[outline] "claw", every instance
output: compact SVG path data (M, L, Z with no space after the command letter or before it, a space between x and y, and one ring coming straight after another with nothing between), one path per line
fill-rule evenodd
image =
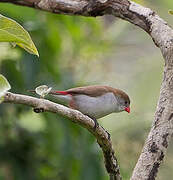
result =
M94 132L96 129L97 128L99 127L99 124L96 118L90 117L94 122ZM106 129L101 126L106 132L108 137L108 140L110 140L111 135L110 134Z

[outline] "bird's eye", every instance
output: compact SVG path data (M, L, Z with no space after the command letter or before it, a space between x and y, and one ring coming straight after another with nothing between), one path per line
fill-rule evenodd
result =
M125 105L129 104L127 103L129 102L125 101Z

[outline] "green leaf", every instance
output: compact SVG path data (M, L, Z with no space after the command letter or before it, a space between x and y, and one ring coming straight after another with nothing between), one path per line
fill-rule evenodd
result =
M44 95L45 97L48 93L49 95L50 90L51 92L52 87L49 88L49 87L45 85L42 85L38 87L35 89L35 92L39 95L44 98Z
M0 42L10 42L14 44L14 43L16 44L30 53L39 56L38 52L28 32L19 24L15 21L0 14Z
M6 78L2 75L0 73L0 103L3 101L5 93L9 90L11 89L11 87L9 83Z
M173 10L169 10L168 13L172 15L173 15Z

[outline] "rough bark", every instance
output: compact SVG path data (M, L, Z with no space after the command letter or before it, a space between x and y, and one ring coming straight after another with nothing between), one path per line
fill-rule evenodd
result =
M154 180L157 174L160 165L163 160L170 141L173 130L173 31L171 27L153 11L149 9L130 1L126 0L1 0L1 2L7 2L22 5L28 6L55 13L62 14L74 15L93 16L99 16L107 14L110 14L128 21L138 26L144 30L150 35L154 42L157 47L159 47L162 53L165 63L163 79L160 91L160 95L156 111L154 118L153 124L139 159L134 170L132 175L131 180Z
M94 126L95 124L93 120L87 116L84 115L80 112L76 110L71 109L62 105L58 104L55 103L45 99L40 99L33 97L24 95L16 94L8 92L5 96L4 103L8 103L21 104L33 107L38 109L42 109L45 113L45 111L59 114L63 116L68 117L71 121L80 125L85 128L93 134L97 140L98 143L102 150L104 155L105 165L106 169L109 174L111 180L121 180L120 172L118 162L116 157L114 151L111 140L107 132L103 127L99 126L98 126L95 131Z

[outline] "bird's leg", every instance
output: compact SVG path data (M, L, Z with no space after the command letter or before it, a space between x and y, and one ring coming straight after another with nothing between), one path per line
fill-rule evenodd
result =
M95 123L94 125L94 129L95 131L98 126L99 128L99 124L96 118L90 117L94 122ZM109 141L110 139L110 134L105 128L101 126L106 132L108 136Z

